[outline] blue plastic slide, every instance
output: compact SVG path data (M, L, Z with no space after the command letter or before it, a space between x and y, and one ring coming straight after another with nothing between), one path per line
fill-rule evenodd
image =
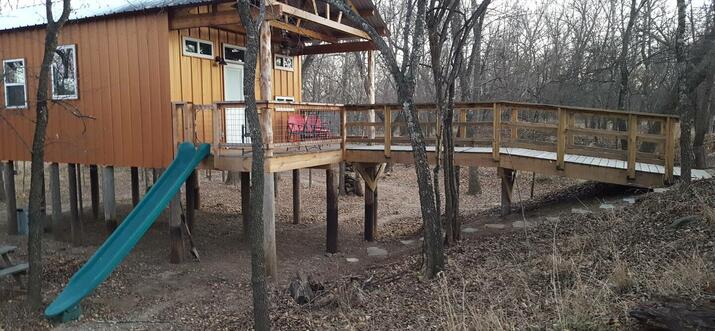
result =
M193 170L209 153L209 144L203 144L196 149L191 143L184 142L179 146L176 158L137 206L77 273L73 275L66 287L45 310L45 317L65 321L78 318L80 313L79 302L105 280L115 268L119 265L166 207L174 196L178 193L181 187Z

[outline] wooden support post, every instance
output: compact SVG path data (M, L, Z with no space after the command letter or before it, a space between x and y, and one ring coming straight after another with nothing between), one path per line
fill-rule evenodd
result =
M55 239L58 240L61 238L60 233L60 229L63 228L62 223L62 214L61 193L60 184L59 163L52 163L49 169L50 177L49 179L51 200L52 212L52 228Z
M516 175L514 170L499 167L497 170L499 175L501 179L501 215L505 216L511 213L512 192L515 179Z
M368 94L368 104L375 104L375 76L374 74L375 68L374 51L367 51L367 76ZM376 118L375 115L375 109L368 110L368 120L370 123L374 123ZM371 125L368 129L368 139L375 139L375 127Z
M76 168L77 174L77 186L78 204L80 219L84 216L83 199L83 193L82 176L82 172L81 170L82 166L81 164L77 164Z
M76 164L68 164L68 180L69 196L71 220L70 224L72 244L79 247L82 243L81 241L83 236L82 231L80 217L78 207L78 202L77 179Z
M198 181L197 171L193 170L187 179L185 185L186 211L185 220L190 233L193 233L195 220L195 208L196 191L195 187Z
M558 111L558 115L559 123L558 121L557 144L557 169L564 170L565 166L565 157L567 134L567 115L566 111L559 108Z
M16 198L15 179L14 161L6 161L4 168L4 181L6 197L7 230L9 235L18 235L17 210Z
M465 109L459 109L458 112L459 116L458 135L459 138L467 138L467 119L468 111Z
M277 259L275 235L275 196L273 191L274 187L274 176L269 171L264 174L263 214L264 246L266 273L268 277L272 277L274 280L277 275Z
M329 253L338 253L338 200L336 174L336 168L331 167L326 170L326 217L327 221L326 230L326 251Z
M278 195L280 179L280 174L279 172L275 172L274 174L273 172L274 180L274 195L276 199L278 199Z
M498 103L494 103L493 108L493 145L492 147L493 159L498 162L500 159L501 130L501 107Z
M90 165L90 185L91 201L92 213L94 220L99 220L99 180L98 169L96 165Z
M377 198L377 187L373 188L369 185L366 184L364 197L365 203L364 218L364 240L370 242L374 241L376 236L377 222L378 199Z
M242 221L243 229L243 236L246 241L249 237L249 231L250 209L250 191L251 187L250 178L250 172L241 172L240 175L241 202Z
M103 186L104 218L106 227L109 233L111 233L117 228L116 208L115 191L114 166L107 166L103 168Z
M301 217L301 209L300 211L301 203L301 194L300 169L294 169L293 172L293 224L299 224Z
M627 176L629 180L635 179L636 173L636 163L637 141L637 116L629 113L628 118L628 145L627 168Z
M260 48L259 57L260 79L260 98L267 101L273 100L272 81L273 68L271 38L271 29L270 24L263 24L260 33ZM272 149L273 139L273 128L272 124L273 110L271 107L267 107L262 110L262 131L265 147L265 157L272 157L273 153ZM271 183L274 181L271 178Z
M139 183L139 172L137 167L132 167L130 168L131 178L131 188L132 200L132 204L135 208L137 206L140 200Z
M170 263L177 264L183 261L184 250L181 214L180 195L176 194L169 203L169 213L170 249Z
M193 206L195 210L199 210L201 206L201 196L199 180L198 174L194 180L195 180L194 187L194 206Z
M512 106L511 109L510 119L510 123L512 124L510 131L511 138L510 142L513 144L517 142L518 138L518 128L516 125L518 121L518 109Z

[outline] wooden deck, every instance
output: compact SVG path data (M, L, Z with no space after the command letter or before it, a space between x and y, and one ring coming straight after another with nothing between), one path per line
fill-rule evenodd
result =
M677 166L678 116L548 105L508 102L456 104L453 124L456 165L492 167L634 186L657 187L667 185L681 174ZM383 163L413 164L412 151L399 105L390 104L370 105L333 105L302 103L281 103L262 101L259 106L264 134L264 147L267 151L266 172L274 172L330 165L343 161L371 165ZM232 132L234 126L226 116L226 109L244 107L242 103L222 103L211 105L196 105L177 103L174 121L176 142L187 140L212 144L212 155L202 166L206 168L236 171L251 171L251 145L249 141L235 142L238 132ZM438 129L436 107L428 104L417 105L417 115L428 145L428 157L434 162ZM317 120L319 128L307 126L297 130L289 124L292 115ZM693 179L711 178L709 174L701 169L692 172Z

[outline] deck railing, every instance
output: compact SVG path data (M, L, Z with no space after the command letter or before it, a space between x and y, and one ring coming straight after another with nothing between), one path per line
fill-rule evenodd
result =
M567 154L625 161L628 178L635 178L637 162L663 166L665 170L665 181L672 181L677 131L678 116L658 114L628 112L597 109L510 102L494 102L490 103L459 103L455 105L453 127L455 146L490 147L494 161L499 161L501 154L511 148L519 148L556 153L558 169L564 169ZM390 158L392 146L409 144L406 124L401 114L402 106L395 104L374 105L346 105L347 144L383 144L385 156ZM439 130L437 110L435 104L417 104L418 118L428 145L434 144Z
M625 161L628 178L635 178L638 163L664 166L666 182L672 180L678 132L678 116L510 102L487 103L459 103L455 105L453 126L455 146L464 147L490 147L494 161L499 161L502 154L510 149L519 148L556 153L556 167L563 170L569 155ZM268 156L278 153L308 153L327 150L345 150L348 144L362 144L383 145L386 158L391 156L393 146L410 144L405 121L399 104L345 105L259 101L258 106L262 127L264 147ZM211 143L213 157L246 155L251 152L251 142L243 102L223 102L209 105L198 105L187 103L174 103L175 141L187 141ZM433 145L439 132L437 109L434 104L417 104L418 118L428 145Z

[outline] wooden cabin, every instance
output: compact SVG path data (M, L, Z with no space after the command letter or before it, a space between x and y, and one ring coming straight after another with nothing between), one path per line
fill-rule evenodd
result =
M150 0L114 1L74 0L71 20L62 31L53 70L49 128L47 136L46 161L53 162L152 168L166 167L172 161L174 140L174 112L176 104L213 104L223 102L239 102L243 100L243 72L244 32L233 1L180 0L168 1ZM281 102L301 102L301 54L311 53L311 44L336 44L335 49L318 48L320 52L372 50L372 43L355 43L365 34L324 3L313 1L268 1L266 23L271 25L270 73L271 95L262 95L260 89L256 90L257 99ZM29 160L32 136L37 77L43 54L44 25L44 4L16 9L0 17L0 53L5 73L0 98L4 103L0 131L0 160ZM370 0L354 0L352 5L382 32L386 26ZM288 116L279 116L274 123L277 133L286 131ZM242 107L235 107L232 113L239 125L245 125ZM211 140L212 133L210 129L196 133L199 139ZM212 119L199 117L196 125L202 128Z

